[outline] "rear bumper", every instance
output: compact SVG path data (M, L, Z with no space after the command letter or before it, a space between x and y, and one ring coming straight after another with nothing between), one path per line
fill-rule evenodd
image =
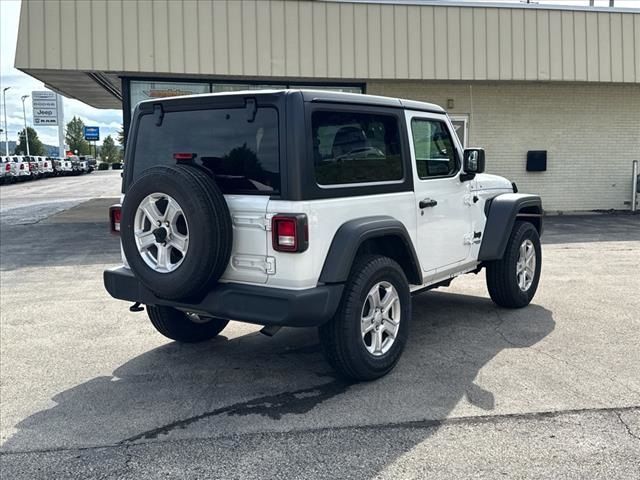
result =
M311 289L301 290L290 290L238 284L217 284L203 299L196 303L186 303L158 298L138 281L131 271L123 267L104 271L104 286L111 296L118 299L150 305L161 305L222 318L261 325L299 327L312 327L321 325L333 317L338 307L344 286L340 284L319 286Z

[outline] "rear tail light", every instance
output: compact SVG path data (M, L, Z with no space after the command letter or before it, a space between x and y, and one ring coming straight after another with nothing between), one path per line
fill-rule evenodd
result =
M24 165L22 162L20 165L20 169L23 170L24 170Z
M109 207L110 230L112 234L116 235L120 235L121 221L121 204L116 204Z
M11 170L11 166L10 164L6 164L5 171L9 171Z
M273 249L277 251L297 253L305 251L308 247L308 227L307 216L304 214L278 214L272 218L272 239Z
M46 162L44 162L44 167L47 168L48 168L48 163Z

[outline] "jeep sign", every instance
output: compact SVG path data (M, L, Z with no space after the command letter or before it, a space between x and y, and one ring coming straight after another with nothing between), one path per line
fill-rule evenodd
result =
M33 120L34 125L58 126L58 108L57 97L55 93L51 91L32 91L32 98Z

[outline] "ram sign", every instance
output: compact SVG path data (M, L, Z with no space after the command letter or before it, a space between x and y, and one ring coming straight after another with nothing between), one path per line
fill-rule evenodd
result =
M32 91L32 98L33 120L34 125L58 126L58 108L57 97L55 93L51 91Z

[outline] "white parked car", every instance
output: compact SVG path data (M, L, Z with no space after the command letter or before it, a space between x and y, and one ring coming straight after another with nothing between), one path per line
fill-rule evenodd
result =
M18 173L16 168L17 164L12 161L11 157L7 156L0 156L0 183L4 184L7 183L13 183L18 177Z
M73 173L72 163L71 163L70 159L66 158L55 158L51 160L53 161L54 169L56 175L69 175Z
M37 166L31 162L29 157L15 155L11 156L12 162L16 164L16 170L18 174L18 180L20 181L29 180L35 177L32 170L35 166L37 171Z
M412 294L449 285L457 276L486 269L486 282L492 301L505 308L527 307L536 293L541 271L542 206L540 196L517 193L516 186L504 178L484 173L484 150L463 148L445 111L437 105L401 99L332 92L285 90L199 95L141 102L136 108L131 129L135 142L127 149L123 182L124 204L110 208L112 230L120 230L124 266L104 273L105 286L112 296L135 303L133 310L144 304L152 324L163 335L182 342L205 341L219 334L230 319L265 325L267 335L282 327L317 327L327 361L345 378L368 381L385 375L394 367L410 337Z

